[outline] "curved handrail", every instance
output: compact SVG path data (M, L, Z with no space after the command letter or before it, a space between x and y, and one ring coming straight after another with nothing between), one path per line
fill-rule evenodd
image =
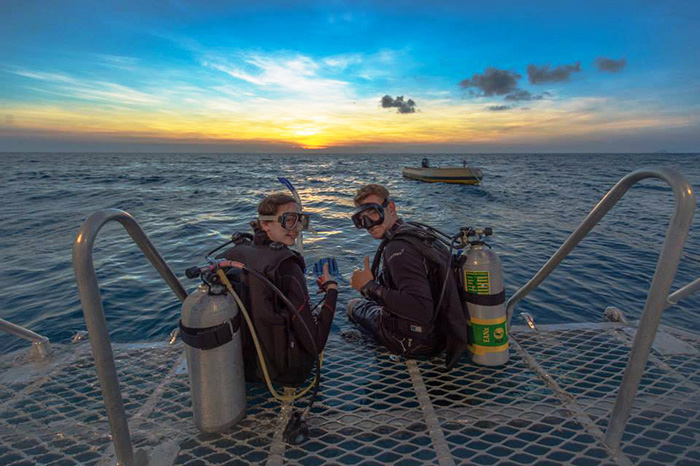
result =
M580 225L528 283L518 290L507 302L507 321L509 326L515 305L538 286L624 195L631 186L646 178L658 178L669 184L673 191L675 199L675 209L668 228L642 315L638 325L629 359L606 432L605 443L612 449L618 449L622 434L626 425L649 352L655 337L662 313L666 306L670 288L672 284L692 220L696 204L695 197L691 187L679 171L670 168L642 169L633 172L621 179L596 205Z
M641 169L631 173L623 178L602 198L574 232L567 239L537 273L507 301L507 319L509 327L512 318L515 305L541 284L547 277L568 255L592 229L623 196L631 186L646 178L658 178L667 182L673 189L676 200L676 206L672 220L667 231L667 236L664 247L668 244L668 236L674 227L680 227L683 219L677 218L690 216L684 221L687 225L681 240L684 241L691 223L695 205L695 201L692 189L686 180L677 170L666 168L659 169Z
M73 264L81 302L106 409L118 463L127 466L134 464L134 455L127 423L103 307L93 261L93 248L96 237L101 228L110 221L116 221L120 223L181 301L187 297L187 293L162 257L133 217L126 212L118 209L106 209L94 213L84 222L77 235L73 249Z

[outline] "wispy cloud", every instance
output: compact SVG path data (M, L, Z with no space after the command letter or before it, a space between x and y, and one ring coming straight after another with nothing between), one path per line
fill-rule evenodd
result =
M73 87L72 90L76 97L88 100L99 100L135 104L152 104L158 102L157 98L153 96L119 84L104 82L97 82Z
M133 70L137 69L137 65L139 64L139 60L134 57L106 54L100 54L98 53L93 56L104 65L118 69L127 70Z
M63 96L77 99L110 102L121 104L154 104L159 100L151 95L121 84L102 81L95 81L87 79L81 79L60 73L37 71L22 69L17 69L10 72L24 77L45 82L54 87L47 90Z
M337 55L329 57L323 59L323 63L329 67L336 68L340 70L344 70L352 66L357 66L362 64L364 60L362 54L346 54L342 55Z
M349 83L345 81L323 77L321 73L323 65L311 58L303 55L283 56L278 57L259 54L242 54L241 65L231 64L230 59L219 62L215 59L204 60L203 65L223 72L234 78L242 80L257 86L283 91L292 92L303 95L320 97L341 94L347 90ZM244 70L244 66L250 71Z
M15 69L10 69L9 72L17 75L33 79L50 82L57 83L77 83L78 81L71 77L64 74L47 72L26 70L26 69L17 68Z

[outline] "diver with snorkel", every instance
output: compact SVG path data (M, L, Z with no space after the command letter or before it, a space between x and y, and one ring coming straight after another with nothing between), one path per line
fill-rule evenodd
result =
M254 234L235 233L230 241L207 254L208 265L187 269L188 278L201 277L203 284L184 302L180 330L186 347L195 422L201 431L218 432L233 427L245 414L245 382L265 382L272 395L281 402L293 402L312 390L309 402L303 413L293 412L284 433L285 440L291 444L301 443L309 436L306 422L320 385L321 354L329 336L338 294L337 281L337 264L333 258L320 261L314 267L320 292L326 293L316 312L311 308L305 275L305 263L300 253L289 248L295 244L301 249L301 231L310 228L310 215L302 211L301 200L289 182L281 177L281 182L289 187L293 196L282 193L269 194L257 205L258 218L250 223ZM294 394L279 394L273 385L298 388ZM315 366L315 377L306 387L300 388L308 379ZM234 245L213 258L213 254L230 244Z

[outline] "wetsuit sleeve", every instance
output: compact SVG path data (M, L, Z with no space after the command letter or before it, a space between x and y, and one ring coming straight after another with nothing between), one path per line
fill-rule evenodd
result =
M310 331L318 351L322 351L327 341L334 315L337 298L337 290L329 290L323 306L317 317L312 314L309 304L310 300L305 277L302 270L296 262L286 261L279 267L281 290L295 307ZM296 312L292 318L292 327L297 340L309 354L313 354L313 346L299 317Z
M388 243L383 253L384 261L384 266L388 271L391 280L398 289L394 289L380 284L372 280L363 287L362 292L365 296L375 301L391 314L424 325L428 325L432 322L433 310L433 302L427 268L422 256L415 248L405 241L397 240Z

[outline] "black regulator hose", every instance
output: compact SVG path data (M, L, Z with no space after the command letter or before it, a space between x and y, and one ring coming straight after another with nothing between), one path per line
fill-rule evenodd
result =
M436 308L436 316L440 312L446 289L448 281L451 279L452 271L451 269L453 257L453 253L455 242L460 238L460 234L458 234L451 238L450 238L448 258L446 270L446 275L443 284L439 299L438 304Z

